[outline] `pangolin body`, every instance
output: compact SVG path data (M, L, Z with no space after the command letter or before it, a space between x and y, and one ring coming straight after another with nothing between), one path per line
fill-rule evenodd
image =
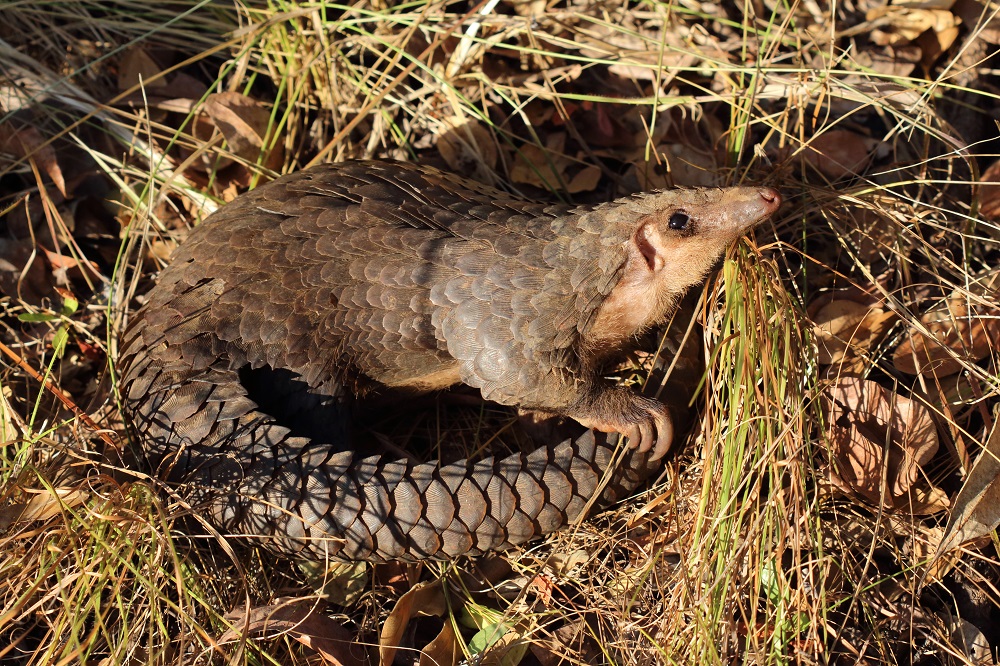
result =
M673 435L664 405L605 383L598 376L599 363L639 332L664 320L686 288L699 281L727 246L778 208L781 196L769 188L671 190L637 195L600 205L575 207L526 201L429 168L391 162L348 162L315 167L278 179L236 199L208 218L184 241L125 334L121 349L122 395L135 435L160 475L187 488L191 501L204 506L210 521L226 532L262 537L269 548L302 557L359 560L416 560L501 549L561 527L584 511L611 460L617 433L628 435L633 447L602 490L605 501L630 490L653 468ZM346 418L337 407L355 385L428 391L461 382L478 388L488 400L571 417L598 431L526 454L442 466L366 455L348 448Z

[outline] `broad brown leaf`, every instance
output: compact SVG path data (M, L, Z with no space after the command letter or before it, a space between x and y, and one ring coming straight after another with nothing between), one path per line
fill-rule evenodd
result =
M929 376L945 377L958 373L965 363L975 363L985 357L992 349L997 327L995 313L989 311L984 317L970 312L965 297L954 296L946 301L943 307L924 314L919 321L932 337L927 336L915 327L910 328L905 339L893 353L893 366L906 374L921 374Z
M840 377L823 395L829 425L830 454L834 464L831 473L834 484L876 504L883 502L890 508L920 513L939 511L946 500L942 494L916 487L924 481L921 466L927 463L938 449L938 437L929 410L917 402L894 393L875 382L855 377Z
M0 123L0 153L4 153L32 161L47 174L63 197L68 197L64 176L57 160L56 153L50 142L47 144L45 139L39 131L33 127L24 124L9 121Z
M848 356L858 356L871 349L888 328L890 322L894 315L882 309L850 300L838 299L829 302L814 315L814 329L819 349L818 361L822 364L839 364Z
M219 644L239 641L244 636L287 634L303 645L312 649L322 656L326 662L338 666L367 666L368 662L365 647L354 642L351 634L335 620L323 614L321 608L322 604L313 599L297 599L266 606L234 610L225 616L231 627L219 640Z
M954 507L938 552L942 554L971 540L988 535L1000 525L1000 421L994 421L994 426L983 451L973 466L954 502Z
M415 586L400 598L383 625L379 640L380 666L390 666L393 660L407 626L411 619L419 614L441 616L447 610L444 588L440 582L427 582Z

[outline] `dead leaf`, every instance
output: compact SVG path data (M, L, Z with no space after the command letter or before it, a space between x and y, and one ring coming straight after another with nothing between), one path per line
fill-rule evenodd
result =
M27 502L19 503L0 508L0 529L4 529L16 522L25 523L29 522L44 521L69 509L82 505L90 494L75 488L63 488L32 490L33 495Z
M798 157L800 161L812 167L829 178L834 180L861 173L867 165L878 142L848 130L831 130L814 137L804 146Z
M342 606L351 606L366 592L368 583L370 566L368 562L338 562L308 561L304 560L297 563L310 586L319 596L332 603Z
M699 149L691 145L683 143L657 145L655 157L649 161L641 160L634 161L630 170L637 180L641 189L646 190L676 187L718 187L723 183L713 151Z
M894 314L881 309L850 300L832 300L813 316L815 334L819 349L818 362L827 365L842 363L852 348L856 350L851 356L862 356L865 350L870 350L887 330Z
M162 69L142 47L136 46L127 50L119 62L118 81L118 90L123 92L140 85L147 89L166 87L166 81L163 77L155 78L161 73Z
M601 169L595 165L588 165L583 165L583 167L574 174L567 185L567 192L571 193L576 193L593 191L598 186L601 176Z
M542 604L546 607L550 605L555 584L551 577L543 574L539 574L533 577L527 587L533 588L536 592Z
M444 121L446 129L437 138L436 147L452 171L467 175L481 182L488 182L497 163L498 153L492 134L477 121L455 116Z
M33 162L48 175L52 182L63 197L68 197L65 180L61 169L58 163L56 153L51 143L46 143L45 139L37 129L28 125L9 120L5 122L0 122L0 153L6 153L20 159L25 159Z
M567 654L579 655L580 663L600 663L603 655L601 649L594 640L585 620L580 619L569 622L553 632L545 638L539 638L532 641L530 645L533 654L543 666L559 666L567 663L566 658Z
M893 393L875 382L856 377L840 377L823 395L829 426L830 453L832 460L831 479L834 484L875 504L883 502L888 508L911 512L941 509L942 497L928 492L917 493L917 483L925 483L921 467L931 459L938 449L937 432L929 410L917 402Z
M154 258L164 263L166 263L175 251L178 244L174 239L164 239L157 237L152 239L149 245L149 253L150 257Z
M906 509L908 513L915 515L931 515L950 509L951 501L946 492L939 487L919 484L911 488Z
M462 655L462 649L452 623L446 621L438 635L426 646L420 652L419 666L455 666Z
M1000 421L994 416L993 428L982 452L973 466L964 484L955 499L951 515L938 551L939 556L972 540L989 535L1000 525L1000 458Z
M211 94L204 103L203 114L199 114L194 128L196 136L205 141L211 140L212 127L218 128L226 140L230 152L247 162L256 163L261 159L266 143L270 120L270 110L248 96L233 92ZM280 145L268 155L264 155L263 164L272 166L280 156ZM214 154L208 166L221 168L227 165L228 161L219 162Z
M867 12L866 19L871 22L876 22L879 27L871 31L871 40L880 46L896 45L912 42L928 30L934 33L947 32L958 27L962 21L948 9L915 7L909 7L901 5L888 5L874 8Z
M81 262L73 257L49 251L48 249L42 248L45 256L50 266L54 280L59 285L69 285L71 277L77 277L87 273L94 275L101 275L100 268L96 262L88 261Z
M913 41L922 51L921 64L926 68L930 68L937 59L953 45L959 35L961 21L947 12L945 16L951 16L954 20L952 24L944 27L926 31Z
M989 166L983 173L980 180L981 184L979 193L980 203L980 213L985 219L993 221L1000 220L1000 159Z
M322 656L327 663L343 666L366 666L368 663L365 646L354 642L351 633L333 619L324 615L317 600L309 598L292 600L250 609L237 609L224 616L231 626L219 640L219 644L234 642L252 636L287 634L303 645L312 649Z
M944 302L942 306L924 314L919 320L931 337L926 336L916 327L909 328L905 339L893 353L893 366L900 371L912 375L921 374L929 376L945 377L958 373L968 363L974 363L984 358L992 349L998 326L995 312L988 312L983 316L970 314L967 297L954 295Z
M0 238L0 293L36 306L41 306L45 299L52 296L55 280L50 268L45 261L46 251L39 252L31 241Z
M867 52L859 52L856 61L858 65L872 69L875 74L883 75L878 79L884 81L899 77L907 77L912 75L923 55L921 48L914 44L901 44L893 46L886 46L881 49L873 49Z
M415 586L400 598L383 624L379 640L380 666L390 666L393 660L407 626L411 619L418 614L440 616L444 615L447 609L443 583L436 581L432 581Z
M516 154L514 164L510 172L511 181L528 184L539 188L552 190L557 189L572 193L576 193L596 187L601 171L595 166L578 163L563 153L566 136L562 133L554 133L550 138L546 150L530 144L525 146Z
M577 549L571 552L553 552L545 562L546 567L552 571L558 577L562 577L569 576L574 569L587 563L592 557L591 553L584 549Z

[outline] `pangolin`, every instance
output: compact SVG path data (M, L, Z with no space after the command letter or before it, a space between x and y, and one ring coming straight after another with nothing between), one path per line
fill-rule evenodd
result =
M120 361L123 404L138 442L158 474L185 489L189 499L219 530L260 537L271 550L304 558L385 561L451 557L509 547L558 528L585 511L612 459L619 432L632 446L601 491L606 501L630 490L654 468L673 438L670 417L664 404L602 380L600 365L642 331L664 321L688 287L701 281L728 245L777 210L782 197L772 188L680 189L637 194L599 205L577 206L527 201L434 169L390 161L355 161L314 167L280 178L243 195L205 219L182 244L123 336ZM569 417L591 429L579 438L498 459L440 465L366 454L350 447L345 401L358 386L427 392L461 382L477 388L488 401Z

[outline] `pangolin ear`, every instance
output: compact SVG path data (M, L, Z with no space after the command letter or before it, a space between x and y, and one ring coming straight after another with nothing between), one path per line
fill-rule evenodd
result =
M648 217L641 223L633 236L633 251L638 253L642 258L651 272L656 273L662 270L665 265L665 242L653 217Z

